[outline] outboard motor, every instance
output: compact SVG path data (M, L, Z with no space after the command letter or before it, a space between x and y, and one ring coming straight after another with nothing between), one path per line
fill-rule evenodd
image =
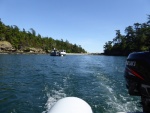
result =
M130 95L137 96L141 96L141 103L143 108L143 112L148 113L150 113L150 52L135 52L130 54L129 54L128 58L127 58L125 70L124 76L126 81L126 86L128 90L128 92Z

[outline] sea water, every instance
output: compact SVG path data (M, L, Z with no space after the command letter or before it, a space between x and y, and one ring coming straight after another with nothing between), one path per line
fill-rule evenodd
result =
M71 96L80 98L84 100L91 106L94 113L105 113L128 112L133 112L142 111L139 103L141 99L138 97L129 96L125 85L124 75L123 77L124 72L126 57L112 56L104 56L82 55L69 55L61 57L57 57L48 55L38 55L18 54L20 55L1 54L0 57L0 113L47 113L53 105L55 103L62 98Z

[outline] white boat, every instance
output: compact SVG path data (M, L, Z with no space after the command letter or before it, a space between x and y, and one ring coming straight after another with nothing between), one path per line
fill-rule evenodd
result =
M65 56L66 55L66 51L64 50L62 50L59 52L60 56Z
M50 55L53 56L65 56L66 55L66 51L64 50L58 51L58 50L54 48L51 52Z

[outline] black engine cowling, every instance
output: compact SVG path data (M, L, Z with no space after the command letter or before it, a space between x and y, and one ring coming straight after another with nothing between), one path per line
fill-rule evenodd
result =
M141 96L146 96L150 97L150 52L136 52L129 54L129 55L126 62L125 72L124 76L126 80L126 84L128 91L130 95Z
M125 70L124 76L126 81L126 84L129 94L135 96L141 96L141 103L143 108L143 112L148 113L150 113L150 52L135 52L130 54L129 54L128 58L127 58Z

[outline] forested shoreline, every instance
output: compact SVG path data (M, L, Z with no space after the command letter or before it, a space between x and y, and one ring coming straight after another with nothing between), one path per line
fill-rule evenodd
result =
M50 52L53 48L57 48L59 50L64 49L68 52L66 53L86 53L86 52L80 45L69 43L69 41L68 40L64 41L63 39L59 40L57 39L55 40L51 37L44 37L39 34L36 34L36 31L32 28L31 27L29 31L24 30L26 29L20 30L18 26L14 25L6 25L0 20L0 41L7 41L12 45L13 49L13 51L21 51L26 52L31 50L29 49L33 49L36 48L36 49L44 51L46 53ZM123 55L125 56L132 52L147 51L149 50L150 44L150 15L148 15L148 19L147 22L143 23L135 23L131 26L126 27L124 31L125 31L125 35L122 35L120 31L121 30L116 30L116 35L112 40L105 43L104 48L104 55Z
M59 50L63 49L67 51L67 53L86 53L86 51L79 45L70 43L68 40L64 41L63 39L59 40L57 39L55 40L51 37L44 37L39 34L36 34L36 31L32 28L31 27L29 31L24 30L26 29L20 30L19 27L16 25L6 25L0 20L0 41L7 41L12 45L13 49L13 51L22 51L27 52L25 51L30 51L30 48L36 48L41 49L46 53L47 53L54 48L58 49Z
M125 28L125 35L122 35L120 31L121 30L116 30L116 34L115 39L114 37L112 41L110 41L106 42L104 46L104 55L125 55L125 56L132 52L147 51L149 50L150 45L149 41L150 43L150 15L148 15L148 21L144 23L134 23L133 26L129 26Z

